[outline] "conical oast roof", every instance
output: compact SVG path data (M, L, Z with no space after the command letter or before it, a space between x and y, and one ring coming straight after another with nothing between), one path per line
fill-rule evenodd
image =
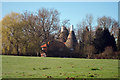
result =
M74 50L76 45L77 45L77 40L75 34L73 30L73 26L72 24L69 35L68 36L67 40L65 44L69 49Z
M62 42L66 42L67 38L69 33L65 26L62 26L61 31L59 38L59 41Z

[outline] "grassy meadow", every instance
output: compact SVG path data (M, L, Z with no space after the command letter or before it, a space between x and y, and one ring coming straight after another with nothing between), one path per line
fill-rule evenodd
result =
M49 76L53 78L64 78L68 77L83 78L117 78L118 76L118 60L110 59L91 59L73 58L62 58L44 57L37 57L13 56L2 56L2 77L5 78L49 78Z

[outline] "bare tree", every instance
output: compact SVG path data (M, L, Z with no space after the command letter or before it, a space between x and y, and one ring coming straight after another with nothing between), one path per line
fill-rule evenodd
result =
M66 19L62 21L62 26L64 26L69 27L70 25L69 21L71 20L68 19Z
M30 13L26 12L23 14L23 21L22 19L23 23L22 23L24 27L23 26L23 31L24 35L23 42L22 42L24 45L25 46L27 55L31 55L29 54L27 54L33 51L37 53L41 52L40 51L40 47L43 41L42 35L41 31L43 31L41 29L36 23L37 18L35 14L28 12Z
M25 42L28 41L33 43L28 45L30 45L34 44L36 46L33 46L37 54L38 53L40 52L40 46L45 43L47 44L49 40L50 41L52 39L53 39L52 35L55 34L58 29L59 25L58 27L59 23L59 14L57 10L51 9L50 10L48 9L43 8L39 10L37 14L30 13L26 12L23 14L23 23L25 23L24 32L27 37L25 40Z
M93 51L92 46L91 48L92 44L91 46L92 43L91 43L93 39L93 30L92 32L93 25L92 27L93 20L93 16L91 15L86 15L85 19L83 19L81 23L77 24L77 29L78 27L77 33L77 37L80 42L80 46L82 51L81 52L85 54L89 57L91 55Z
M55 32L58 28L59 22L59 15L58 11L53 9L50 10L43 8L39 10L37 16L37 25L41 28L42 32L41 32L44 39L44 42L47 43L50 39L50 34L55 33Z
M105 29L106 28L108 28L110 30L111 34L113 34L115 38L116 38L116 37L118 33L118 29L119 25L117 21L114 19L113 19L110 17L102 16L104 17L98 18L97 23L98 21L98 26L99 26Z
M89 14L90 15L86 15L86 22L89 29L89 39L91 45L92 39L92 31L93 25L92 27L93 20L93 16Z
M81 23L80 21L79 25L78 23L77 26L77 39L80 41L82 41L82 34L83 32L86 28L87 24L84 18Z

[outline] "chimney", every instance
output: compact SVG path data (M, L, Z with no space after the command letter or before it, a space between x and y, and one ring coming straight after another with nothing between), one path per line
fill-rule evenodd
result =
M61 32L65 31L64 30L64 26L61 27Z
M73 25L71 25L70 31L73 31Z

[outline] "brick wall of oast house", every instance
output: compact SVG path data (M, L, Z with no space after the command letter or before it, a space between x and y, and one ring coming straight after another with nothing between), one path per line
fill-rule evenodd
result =
M67 48L63 42L58 41L54 41L50 43L52 44L49 45L48 52L48 56L57 57L67 57L69 54L65 51L67 51Z
M48 57L64 57L67 55L65 52L67 48L66 47L65 44L62 42L54 40L49 42L49 44L48 47L46 48L48 50L47 53L46 53ZM48 49L47 48L48 48Z
M52 51L56 50L60 50L66 48L65 44L62 42L54 40L55 41L52 41L50 42L48 50L52 50Z
M43 52L44 51L47 52L47 45L49 45L50 42L49 42L47 44L43 44L41 47Z
M48 48L48 50L54 51L55 50L59 50L63 49L64 50L66 48L65 43L59 41L53 40L54 41L50 41L48 45L48 47L47 46L46 44L42 45L41 48L43 48L46 52L47 48Z

